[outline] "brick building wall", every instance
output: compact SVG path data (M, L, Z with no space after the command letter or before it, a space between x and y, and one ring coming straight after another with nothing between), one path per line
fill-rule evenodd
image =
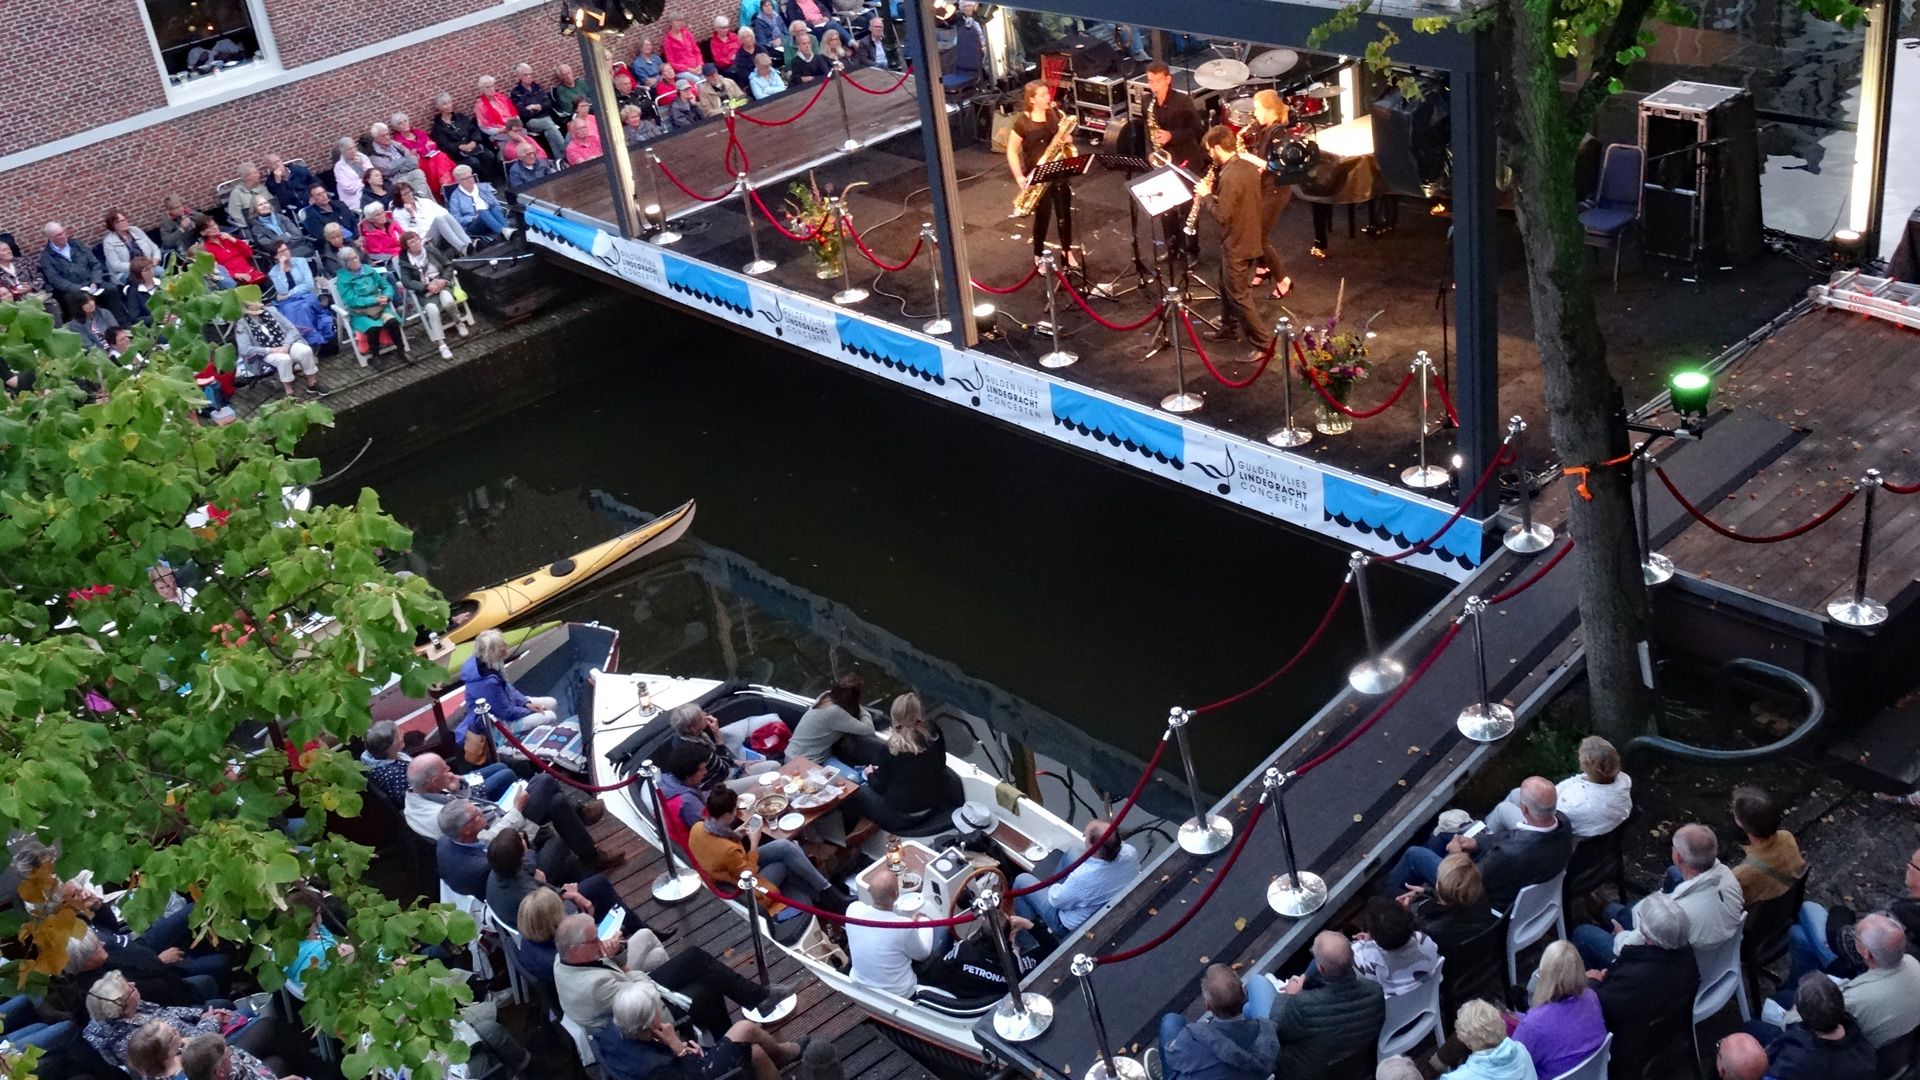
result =
M253 94L0 172L0 232L11 232L29 252L39 243L39 226L59 219L88 244L100 236L104 210L118 207L144 228L159 222L165 196L176 192L198 207L214 206L216 185L235 176L237 163L270 152L304 159L317 171L330 166L333 142L401 109L424 127L432 115L432 98L443 90L454 94L461 111L470 111L477 77L490 73L507 85L517 62L532 63L544 83L561 61L579 67L579 43L558 33L554 5L543 4L321 74L301 77L299 66L369 44L368 29L379 26L379 41L417 26L493 5L486 0L344 0L326 6L303 0L268 0L270 24L287 70L283 78ZM166 106L165 90L139 12L130 3L115 6L82 28L58 17L58 7L23 5L20 15L34 23L47 47L15 53L28 70L10 85L38 91L0 99L0 157ZM702 34L715 13L735 13L737 0L693 0L671 6ZM123 78L79 79L74 72L110 66L86 57L111 50ZM665 32L663 25L608 41L610 55L622 60L634 52L640 33Z

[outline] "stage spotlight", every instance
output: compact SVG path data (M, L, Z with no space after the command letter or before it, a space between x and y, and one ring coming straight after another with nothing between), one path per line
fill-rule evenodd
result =
M990 318L994 315L996 310L995 305L991 302L978 302L974 308L974 315L976 319L983 319Z
M1670 379L1670 398L1672 407L1676 414L1686 419L1695 420L1702 418L1706 412L1712 389L1712 378L1701 370L1676 372Z
M1863 233L1853 229L1843 229L1835 232L1830 238L1830 248L1834 262L1844 265L1858 261L1864 254L1865 247Z

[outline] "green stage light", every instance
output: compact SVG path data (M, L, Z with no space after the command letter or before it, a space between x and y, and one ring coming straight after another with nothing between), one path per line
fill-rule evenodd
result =
M1705 416L1712 389L1712 381L1709 375L1700 371L1683 371L1674 374L1670 380L1670 397L1673 410L1682 417L1696 419Z

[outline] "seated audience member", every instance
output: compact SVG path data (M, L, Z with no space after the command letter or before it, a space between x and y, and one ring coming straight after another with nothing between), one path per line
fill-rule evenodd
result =
M1722 1039L1716 1047L1715 1073L1722 1080L1763 1080L1769 1073L1767 1054L1758 1041L1750 1034L1739 1032Z
M557 64L554 82L547 90L555 121L564 126L569 125L574 116L578 102L590 99L584 87L578 84L572 66L565 63Z
M712 22L712 33L703 46L706 62L714 64L718 68L725 68L733 62L740 46L739 36L733 31L733 23L724 15L715 15Z
M262 157L263 181L278 208L290 216L294 216L308 204L309 192L316 179L305 165L297 162L287 163L280 155L269 153Z
M1578 752L1581 771L1556 785L1556 809L1567 817L1577 840L1604 835L1623 824L1632 811L1631 777L1621 771L1620 756L1611 743L1597 735L1582 739ZM1515 790L1485 818L1489 826L1512 828L1521 820L1519 789Z
M1920 1027L1920 962L1907 952L1907 938L1900 923L1886 914L1872 914L1861 918L1855 926L1856 948L1867 969L1839 985L1847 1013L1857 1023L1861 1036L1877 1050ZM1785 1014L1788 1025L1801 1019L1796 1010Z
M637 104L622 105L620 112L624 141L629 148L658 137L666 132L649 114L648 110Z
M785 38L789 21L782 17L775 0L760 0L757 11L750 25L762 49L783 51L786 45Z
M434 98L435 116L428 130L434 143L451 161L446 174L451 181L453 168L463 164L485 175L490 175L497 167L493 141L471 115L455 111L452 94L442 93ZM446 185L443 181L440 190L444 198Z
M269 251L276 243L285 243L292 247L296 256L303 259L312 256L315 252L312 240L284 214L274 208L273 200L262 197L255 202L247 227L247 235L253 247L260 251Z
M198 1034L185 1043L179 1053L179 1063L184 1080L281 1080L274 1071L252 1054L230 1042L218 1032ZM299 1080L299 1077L289 1077L284 1080Z
M655 987L644 982L623 985L612 1000L611 1022L591 1033L599 1065L611 1080L713 1080L749 1070L752 1080L777 1080L783 1068L800 1060L804 1047L801 1042L780 1042L759 1025L745 1020L731 1024L709 1050L681 1039Z
M181 1074L180 1050L184 1042L179 1030L165 1020L154 1020L143 1025L128 1039L125 1050L125 1070L139 1080L171 1080Z
M732 1027L727 1002L748 1010L785 999L798 989L794 983L776 983L765 989L697 947L685 947L667 959L650 932L623 943L621 935L601 941L593 917L575 913L564 918L554 937L558 956L555 973L558 1000L564 1015L590 1032L604 1026L610 1018L613 999L623 987L635 984L655 985L687 996L691 1000L687 1011L694 1024L719 1039ZM624 948L625 965L614 959Z
M180 945L157 951L137 939L126 940L104 928L97 932L90 929L67 942L64 968L48 990L49 1017L68 1018L84 1013L86 997L107 973L115 973L132 985L142 1000L154 1005L173 1007L199 1006L222 997L229 970L220 956L189 957Z
M516 83L509 89L509 98L516 110L518 117L529 132L545 140L555 158L561 157L565 150L565 138L552 114L552 108L546 89L536 81L531 64L521 63L515 66Z
M276 309L258 301L244 303L242 318L236 323L235 344L239 358L261 360L276 373L286 397L294 397L295 374L304 375L310 393L320 397L325 390L317 380L317 362L314 352L291 322Z
M870 68L889 69L891 65L887 55L884 39L884 24L881 18L876 15L868 22L868 35L857 43L852 50L849 68Z
M1289 1080L1320 1080L1351 1075L1353 1063L1362 1057L1371 1064L1385 1016L1385 998L1380 987L1355 975L1351 945L1343 934L1324 930L1312 940L1313 963L1306 974L1291 977L1277 993L1266 976L1255 974L1247 978L1249 1016L1266 1016L1276 1024L1281 1047L1274 1071Z
M225 234L213 218L204 216L198 219L199 246L214 258L217 267L235 282L241 284L261 284L267 281L266 275L255 266L252 246L244 240Z
M1842 989L1823 974L1816 972L1805 975L1798 985L1794 1006L1800 1021L1789 1026L1766 1050L1768 1065L1766 1075L1774 1080L1873 1080L1877 1071L1876 1049L1863 1036L1856 1020L1849 1014Z
M459 672L469 707L467 715L455 732L456 737L467 743L469 760L475 759L488 741L497 741L496 733L485 728L476 704L484 701L492 721L509 729L518 737L543 724L552 724L557 718L557 700L550 697L529 697L515 688L505 675L508 649L503 633L490 628L477 636L472 654L462 665Z
M848 812L868 819L891 833L916 826L932 815L948 815L965 801L964 790L958 777L948 767L944 737L938 727L925 720L918 695L907 692L896 697L890 709L891 724L885 736L887 754L880 762L866 767L867 785L855 793Z
M387 212L384 202L372 201L362 205L361 239L360 245L370 259L386 263L397 257L401 251L402 231Z
M1467 853L1479 867L1489 902L1496 910L1507 911L1521 888L1550 880L1565 870L1571 857L1573 842L1571 827L1565 816L1556 811L1557 792L1552 784L1537 775L1522 782L1520 800L1521 820L1510 828L1490 828L1478 838L1459 834L1447 843L1447 853ZM1385 888L1397 892L1410 885L1431 885L1443 856L1420 844L1410 847L1384 877Z
M1205 1010L1199 1019L1188 1024L1179 1013L1165 1013L1160 1023L1158 1048L1148 1051L1148 1080L1262 1080L1272 1072L1281 1048L1274 1023L1264 1016L1242 1015L1247 1002L1246 990L1230 966L1214 963L1205 970L1200 985Z
M117 317L124 312L122 292L109 278L105 267L85 245L71 239L66 229L58 222L49 222L44 228L46 242L39 254L39 270L48 289L61 303L70 319L78 308L78 297L90 294Z
M472 168L461 166L454 171L455 186L447 192L447 208L463 228L473 236L511 236L503 205L491 185L476 181Z
M1718 840L1709 828L1693 823L1676 830L1670 856L1683 881L1667 895L1687 913L1690 929L1689 943L1698 949L1722 943L1742 930L1741 889L1731 870L1717 859ZM1613 926L1612 933L1590 924L1574 927L1569 936L1580 949L1589 966L1603 969L1622 948L1641 941L1634 927L1635 911L1620 904L1611 904L1603 915Z
M233 368L219 369L218 357L208 362L195 378L196 383L208 400L211 411L217 411L230 407L232 397L236 390L235 373Z
M1121 840L1120 830L1102 818L1087 822L1083 830L1086 843L1094 852L1062 880L1043 890L1016 897L1016 910L1036 921L1044 921L1056 934L1063 935L1076 929L1125 891L1141 872L1140 857L1134 846ZM1016 889L1036 885L1039 879L1024 872L1013 880Z
M1531 1006L1512 1031L1512 1038L1524 1047L1539 1078L1555 1078L1569 1071L1597 1051L1607 1035L1602 1009L1577 949L1568 941L1556 941L1549 945L1539 964L1538 979L1530 995Z
M697 71L704 60L699 43L684 18L671 18L661 44L661 51L665 61L677 71Z
M820 35L830 29L841 31L843 38L847 36L842 26L814 0L786 0L782 10L783 17L788 27L789 35L795 43L802 34Z
M540 157L535 146L524 144L517 147L517 158L508 166L507 183L510 189L517 191L554 174L554 169L551 163ZM626 123L626 110L632 110L636 115L640 112L637 107L629 105L622 109L623 123Z
M132 354L131 332L125 327L117 327L108 333L106 353L111 360L136 372L142 369L145 363L144 358L136 354Z
M708 762L708 770L702 786L707 787L746 775L754 775L779 768L777 763L761 759L745 750L752 718L736 722L723 729L716 719L694 702L678 706L669 714L668 721L673 731L672 746L691 744L705 752Z
M1831 912L1822 905L1809 901L1801 905L1797 924L1790 930L1793 984L1806 972L1817 970L1845 978L1864 970L1851 949L1835 949L1843 943L1832 940L1832 931L1853 923L1852 911L1837 907ZM1920 945L1920 849L1910 855L1904 868L1904 881L1908 896L1893 903L1888 912L1902 925L1911 951Z
M272 193L264 182L264 176L258 165L250 161L239 165L239 180L228 192L225 207L229 223L237 228L245 229L257 199L264 197L272 201Z
M317 242L323 239L327 225L332 224L339 227L345 240L351 241L356 237L360 221L356 210L334 204L324 185L316 182L309 187L308 206L300 212L300 220L303 230Z
M1500 920L1487 901L1480 872L1467 854L1457 853L1442 859L1432 890L1421 888L1410 890L1397 899L1414 915L1418 930L1434 940L1442 958L1450 960L1453 971L1461 971L1467 958L1461 950L1469 943L1477 940Z
M141 229L133 225L127 215L116 209L108 211L104 217L105 232L101 241L101 251L108 272L116 282L124 284L130 272L131 258L144 256L151 260L158 260L161 254L159 246Z
M0 300L23 301L48 301L52 299L36 266L32 263L17 260L10 246L0 242Z
M516 927L518 911L527 894L542 889L554 889L572 909L597 919L621 904L613 887L604 876L594 874L556 887L548 881L545 872L536 868L523 833L516 829L502 829L486 843L489 871L484 898L493 915L510 927ZM622 926L629 935L645 929L645 924L631 911L626 911Z
M80 292L76 298L76 306L72 320L65 324L64 328L80 335L87 348L105 350L107 333L120 325L114 316L100 307L92 295Z
M840 678L834 687L820 698L796 723L786 750L788 761L802 757L817 764L836 766L844 774L859 778L857 766L876 764L887 756L885 744L876 734L873 723L861 706L863 684L857 675L847 675Z
M813 866L797 842L789 839L763 840L764 823L753 822L738 808L739 796L732 789L718 785L706 799L706 819L692 826L688 840L691 856L712 880L725 886L736 886L743 872L752 872L762 888L785 895L814 908L833 890L830 881ZM777 937L784 937L780 924L799 919L804 913L768 896L763 899ZM799 920L792 935L796 940L805 920Z
M294 259L289 243L279 241L269 249L273 259L267 273L275 291L274 305L297 328L309 346L319 347L332 341L335 333L334 319L318 295L310 264L306 259ZM404 795L404 772L402 768L394 804L397 808ZM323 387L317 387L314 392L323 395L328 391Z
M829 61L817 48L813 35L807 32L804 24L795 21L789 29L791 42L785 58L784 71L788 83L795 86L812 83L827 78L831 70Z
M650 102L652 96L641 91L635 84L634 78L626 69L622 68L613 72L612 81L616 100L622 108L628 105L638 105L643 99Z
M660 69L665 58L659 53L656 42L651 36L644 35L640 38L635 55L626 65L633 76L641 85L651 87L660 76Z
M708 782L709 758L704 748L694 744L680 743L668 748L659 782L661 800L666 810L668 831L675 841L685 849L689 842L689 831L701 821L709 790L720 786Z
M1691 928L1686 911L1670 896L1657 892L1640 901L1634 909L1638 942L1623 946L1609 968L1589 972L1589 977L1598 979L1597 994L1608 1031L1615 1035L1610 1057L1617 1076L1639 1076L1651 1055L1673 1037L1685 1038L1701 976L1690 943Z
M369 214L369 207L376 202L384 206L391 204L392 194L384 171L376 166L367 169L362 177L362 184L358 206L363 219Z
M602 150L600 133L597 120L592 111L591 102L584 99L577 103L575 115L568 125L568 139L565 149L565 160L570 165L579 164L601 156Z
M728 103L740 103L747 100L747 95L734 80L723 75L721 68L709 62L702 68L703 80L697 89L697 104L703 116L709 118L722 115Z
M514 945L519 967L543 989L547 1002L558 1001L554 973L558 957L554 940L560 924L567 914L565 904L559 893L551 889L537 889L527 894L521 901L516 920L519 939Z
M518 110L511 98L497 89L496 81L491 75L483 75L476 81L477 95L472 115L481 130L497 144L504 140L509 120L520 119Z
M454 773L443 757L436 753L423 753L413 757L406 766L408 791L404 805L405 817L416 833L429 840L436 840L442 835L438 823L441 807L454 800L471 800L488 816L490 825L506 815L497 802L518 779L509 766L496 762L482 767L464 777Z
M426 176L427 186L420 191L437 195L451 179L451 173L457 162L441 150L429 132L414 125L408 112L395 112L389 119L389 129L395 141L413 153L419 163L419 170Z
M1739 884L1747 908L1786 894L1805 874L1807 867L1792 833L1781 828L1781 811L1768 794L1760 788L1745 785L1734 788L1731 811L1735 823L1745 835L1744 858L1732 867L1732 874Z
M472 237L465 231L446 209L425 193L403 183L395 186L394 202L387 210L401 230L417 233L426 239L438 240L443 247L457 256L466 253L474 244Z
M1365 930L1354 937L1352 945L1356 971L1360 977L1380 985L1385 996L1390 998L1413 990L1431 975L1439 961L1439 949L1431 939L1417 930L1412 912L1392 899L1377 895L1369 898L1362 919Z
M350 241L343 227L336 222L328 222L323 229L319 250L319 256L323 274L337 281L337 277L345 268L345 255L350 249L358 255L358 250ZM337 287L334 291L337 299Z
M484 899L489 872L487 842L490 838L488 820L480 805L470 800L454 799L441 805L435 819L439 837L435 842L436 867L441 881L455 893L478 899Z
M376 122L370 126L369 133L371 147L368 152L369 163L381 170L383 177L393 184L409 183L419 190L426 190L429 180L421 165L419 155L396 138L392 129L388 124Z
M86 1005L90 1020L80 1036L110 1065L125 1067L127 1043L138 1030L154 1020L164 1021L183 1031L220 1033L223 1027L241 1025L236 1034L237 1044L255 1051L271 1045L274 1025L226 1009L160 1006L144 1002L138 989L118 972L110 971L99 979L87 996Z
M845 925L852 976L856 982L906 998L911 998L916 982L914 964L931 956L934 943L934 928L915 925L923 921L920 915L903 916L894 910L899 896L899 880L893 872L882 867L873 871L868 877L868 890L872 902L856 901L848 906L846 916L862 920L901 923L900 928Z
M505 161L516 160L522 147L531 146L535 151L537 156L544 160L549 160L548 149L528 132L517 116L510 119L506 131L506 136L500 147L500 160ZM552 160L556 172L564 167L564 157Z
M718 65L719 72L738 87L744 87L753 71L754 57L767 51L758 41L757 35L751 28L743 27L738 36L738 46L731 62L724 65ZM746 96L743 92L739 97L744 100Z
M1455 1025L1455 1037L1461 1041L1470 1054L1464 1063L1443 1075L1459 1080L1535 1080L1536 1070L1524 1046L1509 1037L1503 1017L1497 1007L1483 1000L1473 1000L1462 1005L1458 1012Z
M839 30L828 30L822 36L819 47L822 58L827 62L831 73L838 74L845 71L848 67L851 56L842 39Z
M954 939L946 951L920 967L919 985L938 988L961 1001L978 1001L1006 996L1007 986L998 944L987 930L986 919L975 919L953 928ZM1044 926L1018 915L1008 915L1006 919L1005 946L1024 979L1038 966L1039 959L1057 947L1057 941ZM1033 948L1022 947L1022 940L1026 940Z
M362 202L362 175L374 165L359 148L356 139L343 136L335 142L333 172L335 180L334 189L341 203L349 207L357 208Z
M170 195L165 198L164 219L160 230L159 241L163 248L177 254L184 254L196 242L197 234L194 229L193 220L196 214L179 195Z
M662 124L667 123L666 111L678 97L678 71L671 63L662 62L660 70L660 76L652 85L652 99Z
M412 295L420 308L429 338L436 346L442 358L451 359L451 352L446 340L445 323L451 321L461 337L469 336L468 317L463 315L455 298L449 269L427 250L424 240L418 233L409 231L402 234L403 250L398 262L401 285Z
M130 262L129 278L123 293L128 311L135 323L151 322L150 303L159 286L155 260L142 256L135 256ZM0 256L0 269L4 268L5 256ZM0 283L5 280L0 274Z

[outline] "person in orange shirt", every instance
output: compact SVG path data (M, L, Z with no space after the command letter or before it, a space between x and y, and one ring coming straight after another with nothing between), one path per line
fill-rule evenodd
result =
M763 888L789 895L801 903L816 907L824 896L841 907L847 899L843 890L838 890L812 865L798 844L788 839L762 840L764 825L757 817L749 818L739 810L739 794L721 784L706 797L707 818L691 828L687 842L692 856L709 877L725 889L737 886L742 871L752 871ZM769 899L766 907L775 924L786 923L804 913L799 909Z

